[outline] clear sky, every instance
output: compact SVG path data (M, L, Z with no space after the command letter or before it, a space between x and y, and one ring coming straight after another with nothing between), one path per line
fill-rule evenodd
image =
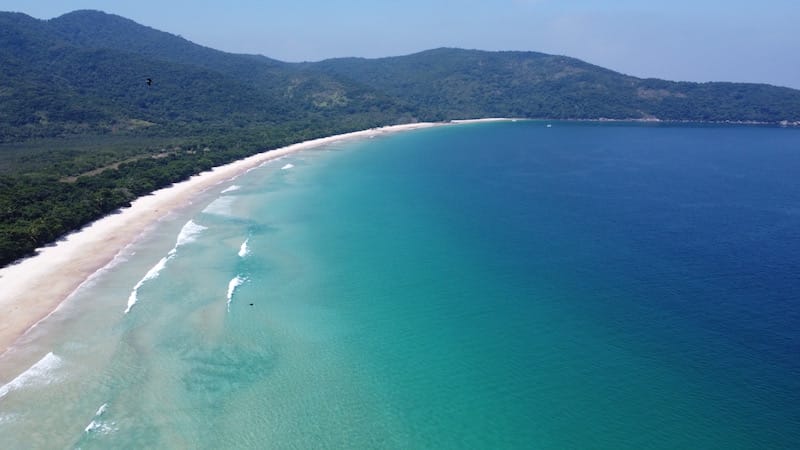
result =
M443 0L282 0L0 0L0 10L22 12L44 20L78 9L97 9L123 16L157 29L180 35L199 44L231 52L260 54L286 61L314 61L332 57L353 56L373 57L401 55L443 46L492 50L527 50L571 56L630 75L674 80L763 82L800 89L800 0Z

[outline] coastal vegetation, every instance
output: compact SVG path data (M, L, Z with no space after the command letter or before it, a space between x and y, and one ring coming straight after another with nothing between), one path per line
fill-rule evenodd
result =
M0 266L7 264L104 215L130 203L133 199L212 167L259 152L318 137L390 124L486 117L515 117L561 119L619 119L761 123L800 122L800 91L761 84L676 82L632 77L567 57L531 52L490 52L454 49L437 49L406 56L375 59L347 58L311 63L286 63L261 56L231 54L196 45L180 37L137 24L124 18L95 11L78 11L44 22L19 13L0 13Z

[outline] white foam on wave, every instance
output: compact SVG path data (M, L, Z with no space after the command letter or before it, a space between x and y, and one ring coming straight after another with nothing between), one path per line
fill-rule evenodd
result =
M165 268L167 263L175 254L175 248L174 247L167 256L161 258L158 263L151 268L139 282L134 286L128 299L127 306L124 312L126 315L136 303L138 300L138 290L148 281L149 281L159 277L161 271Z
M246 257L250 252L248 245L249 240L249 236L241 245L238 254L239 257L242 258Z
M10 392L26 386L37 385L47 385L57 380L55 374L56 370L63 365L63 359L50 352L32 366L8 383L0 387L0 398L2 398Z
M107 434L117 430L114 426L114 422L106 422L99 419L104 414L108 407L108 403L104 403L97 411L95 415L93 420L86 426L84 432L87 433L98 433Z
M228 284L227 297L227 311L230 312L230 307L232 300L233 295L236 289L245 282L248 280L246 278L239 275L230 280Z
M288 156L286 155L275 158L269 159L265 161L264 161L258 165L247 170L246 173L248 173L254 170L257 170L264 167L275 164L278 161L284 160Z
M289 163L280 168L282 169L280 170L286 170L294 168L294 165L290 163Z
M178 247L195 241L198 235L208 228L194 222L193 220L189 220L184 226L179 233L175 247L172 251L176 251Z
M198 235L208 228L189 220L182 228L177 238L175 246L168 252L167 256L161 258L145 275L134 287L130 293L124 313L127 314L138 301L138 290L148 281L158 278L161 272L166 266L167 262L175 256L179 247L195 241Z
M129 248L135 244L132 242L116 253L112 260L102 267L94 272L80 284L54 309L44 317L40 319L26 330L22 337L19 338L15 346L25 342L25 338L41 324L46 322L53 316L61 311L77 294L85 289L92 287L95 283L99 281L100 277L121 263L128 261ZM134 251L130 251L129 256L133 256L137 253Z
M97 411L95 415L97 417L101 416L106 410L108 406L108 403L104 403Z
M232 185L230 186L222 191L221 190L221 194L224 194L236 191L240 189L242 187L238 185Z

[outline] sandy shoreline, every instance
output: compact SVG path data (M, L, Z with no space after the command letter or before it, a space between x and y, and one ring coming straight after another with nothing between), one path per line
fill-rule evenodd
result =
M54 245L39 249L36 255L0 270L0 315L3 319L0 323L0 355L12 346L16 340L53 311L91 276L110 264L123 249L134 241L151 225L208 188L236 177L265 162L291 153L324 145L338 140L364 138L380 134L443 125L442 123L417 123L365 130L312 140L257 154L194 176L189 179L135 200L131 205L117 213L102 218L64 238ZM499 119L478 119L451 123L468 123L494 121Z

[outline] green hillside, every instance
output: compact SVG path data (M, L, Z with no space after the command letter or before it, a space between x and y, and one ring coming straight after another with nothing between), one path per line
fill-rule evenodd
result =
M261 151L317 137L387 124L497 116L566 119L655 119L683 121L800 122L800 91L766 85L733 83L683 83L630 77L571 58L531 52L490 52L454 49L437 49L406 56L375 59L347 58L311 63L286 63L262 56L225 53L189 42L181 37L147 27L124 18L96 11L76 11L51 20L38 20L22 14L0 12L0 266L8 263L128 203L133 199L207 169Z
M355 82L326 74L311 74L299 67L261 57L228 54L193 44L179 37L145 27L123 18L94 11L79 11L48 21L40 21L20 14L0 13L0 80L2 84L0 112L0 142L12 142L38 137L66 136L73 134L143 131L172 135L204 133L211 127L225 130L247 128L298 120L336 122L344 115L362 116L364 126L383 123L401 113L391 99ZM145 84L146 77L153 80L151 87Z
M515 117L569 119L643 119L654 118L677 121L707 121L764 122L797 121L800 117L800 91L760 84L728 83L683 83L652 79L641 79L624 75L572 58L532 52L492 52L442 48L407 56L376 59L347 58L330 60L307 65L323 72L347 77L402 99L412 105L426 118L443 119L474 117Z

